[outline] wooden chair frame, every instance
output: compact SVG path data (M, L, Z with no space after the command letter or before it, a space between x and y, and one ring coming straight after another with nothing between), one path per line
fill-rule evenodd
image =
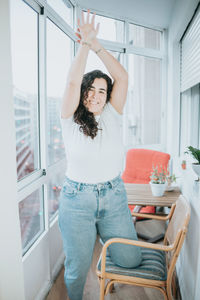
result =
M166 231L164 240L163 244L156 244L145 242L125 239L119 238L113 238L109 240L104 244L101 255L101 270L96 269L96 272L100 282L100 300L104 300L104 296L110 291L112 290L114 282L115 283L129 284L133 285L154 288L160 291L163 295L165 300L172 300L172 280L176 262L181 249L185 238L190 217L190 207L186 199L181 195L180 195L176 203L172 205L172 208L169 215L165 216L149 215L149 217L159 220L170 220ZM151 249L160 250L166 252L166 258L167 278L165 281L153 280L136 277L117 274L111 273L106 272L106 251L109 246L114 243L119 243L137 246ZM105 288L105 282L108 278L109 280ZM138 213L133 213L139 216L142 215Z

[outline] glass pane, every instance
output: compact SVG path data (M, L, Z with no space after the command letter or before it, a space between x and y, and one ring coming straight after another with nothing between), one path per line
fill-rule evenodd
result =
M61 159L65 157L65 153L64 146L62 138L60 120L60 110L61 102L66 82L67 75L71 62L72 41L55 25L49 20L47 20L47 100L48 122L48 164L50 165Z
M186 147L189 146L189 140L190 134L189 136L190 128L190 117L189 119L190 114L191 96L191 89L188 89L188 90L181 94L181 115L180 134L180 152L181 156L186 150Z
M103 63L97 55L92 51L90 51L88 57L87 63L86 66L85 73L95 70L100 70L105 73L109 75L111 78L111 76ZM112 51L107 51L110 53L119 61L120 61L120 59L121 53Z
M150 29L145 27L139 26L132 24L130 24L129 27L129 44L134 46L137 47L149 48L157 50L160 50L161 44L161 32L159 31Z
M58 209L59 199L61 189L63 181L64 181L65 174L64 170L62 173L56 174L55 175L53 178L51 178L48 184L48 192L49 210L49 219L51 220L55 216Z
M31 194L19 203L19 214L20 218L21 234L23 251L23 255L29 249L44 230L44 219L43 198L43 191L42 187Z
M14 94L14 109L15 115L16 137L17 170L18 180L29 174L39 168L39 140L38 117L38 17L37 13L22 1L12 1L11 10L11 24L12 62Z
M65 0L47 0L47 2L56 12L58 14L63 18L65 22L66 22L72 26L73 18L73 8L70 2L71 1Z
M124 23L125 22L114 19L102 16L96 15L95 20L96 26L99 22L100 24L98 38L106 40L120 42L122 43L124 40ZM86 18L86 12L84 12L85 20ZM92 16L93 14L91 13L90 15Z
M199 84L187 90L181 94L181 111L180 132L180 155L183 155L186 150L187 147L191 145L192 146L196 148L198 148L199 142L199 135L200 127L199 129L200 111L200 89Z
M149 144L160 144L161 112L161 61L158 59L154 59L136 55L129 54L128 59L129 59L128 63L129 83L128 100L126 104L126 116L125 120L126 134L125 142L127 147L131 146Z

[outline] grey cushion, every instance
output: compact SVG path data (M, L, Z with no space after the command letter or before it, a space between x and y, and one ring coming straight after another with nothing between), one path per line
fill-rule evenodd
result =
M114 264L109 256L106 257L106 272L129 276L139 277L142 278L154 280L159 280L164 281L167 279L166 270L165 253L162 251L150 249L143 248L141 249L142 253L142 261L140 265L138 267L134 268L123 268ZM101 258L100 258L97 266L99 271L100 269L101 271Z

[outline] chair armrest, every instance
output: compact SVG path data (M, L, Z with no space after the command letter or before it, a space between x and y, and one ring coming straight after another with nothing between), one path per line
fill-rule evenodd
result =
M169 219L169 215L162 215L164 216L160 215L152 214L141 213L131 212L131 215L135 217L149 218L150 219L161 220L165 221Z
M136 212L132 211L134 212L131 212L132 216L137 217L148 218L150 219L161 220L165 221L170 220L173 214L176 204L174 203L172 206L170 211L168 215L163 216L161 215L151 214L147 214Z
M140 247L153 249L158 250L167 251L165 252L172 251L174 249L174 245L166 245L150 243L141 241L125 239L126 238L114 238L110 239L104 244L102 252L105 248L105 251L111 244L116 243L131 245Z

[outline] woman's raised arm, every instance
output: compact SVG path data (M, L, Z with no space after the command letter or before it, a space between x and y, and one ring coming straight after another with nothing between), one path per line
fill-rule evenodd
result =
M73 115L77 108L79 104L80 98L80 89L83 76L85 69L86 64L89 51L93 40L97 36L98 32L99 25L98 24L95 30L94 26L94 22L95 16L94 14L90 24L89 20L89 11L88 9L87 18L84 22L84 15L82 11L82 21L80 25L80 20L78 20L79 32L81 35L81 44L77 53L73 61L70 69L68 75L67 82L64 93L63 98L61 112L61 118L68 118ZM76 35L80 38L78 32Z
M92 42L92 50L97 54L104 64L112 77L114 80L113 88L112 91L110 101L113 106L119 113L123 113L123 108L126 100L128 87L128 74L126 70L124 68L108 51L104 49L97 39L95 38Z

